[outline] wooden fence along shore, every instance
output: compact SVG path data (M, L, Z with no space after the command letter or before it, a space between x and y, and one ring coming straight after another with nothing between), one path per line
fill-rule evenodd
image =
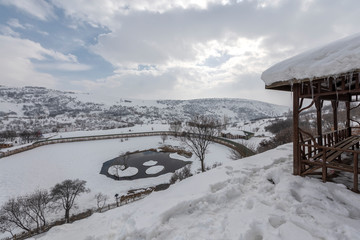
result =
M37 141L29 145L6 151L0 152L0 158L5 157L36 148L41 146L60 143L76 142L83 141L88 141L101 140L123 138L141 137L152 136L158 136L165 135L178 136L187 133L180 133L168 131L154 131L152 132L130 133L115 134L88 136L77 137L63 138L44 140ZM218 137L214 137L211 141L224 145L237 151L244 157L254 155L254 152L243 145L225 138Z

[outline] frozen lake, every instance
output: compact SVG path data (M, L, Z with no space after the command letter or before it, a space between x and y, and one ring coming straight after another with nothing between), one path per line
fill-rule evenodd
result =
M100 172L102 174L113 179L118 180L132 180L152 177L156 177L161 175L169 173L173 173L177 170L193 162L191 161L185 161L173 158L170 157L170 153L163 152L145 151L146 152L135 153L124 156L120 156L110 160L104 163ZM127 167L123 171L118 169L119 176L117 176L108 169L115 165ZM134 168L138 170L133 172L133 174L129 174L124 176L120 173L130 168Z

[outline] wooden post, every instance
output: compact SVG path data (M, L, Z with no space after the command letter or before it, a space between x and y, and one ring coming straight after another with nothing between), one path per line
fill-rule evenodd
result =
M354 160L353 164L354 168L353 170L354 174L353 179L353 191L355 192L359 192L358 189L358 153L354 153Z
M322 146L322 120L321 113L322 105L321 101L319 97L316 97L315 100L315 105L317 112L317 128L318 140L318 144Z
M346 106L346 137L352 136L351 135L350 120L350 101L347 101L345 102Z
M301 174L300 170L301 170L300 166L301 166L300 152L299 139L299 97L300 85L298 84L294 84L293 87L293 174L295 175L299 175Z
M322 181L325 182L326 182L327 177L327 173L326 158L326 150L323 150L322 163Z
M338 136L338 131L337 133L338 129L338 101L331 101L333 110L333 119L334 131L335 143L337 143L339 141Z

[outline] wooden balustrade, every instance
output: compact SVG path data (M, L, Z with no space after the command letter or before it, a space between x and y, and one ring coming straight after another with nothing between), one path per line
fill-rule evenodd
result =
M154 131L152 132L128 133L114 134L104 135L88 136L67 138L51 139L38 141L33 143L33 144L2 152L0 152L0 158L16 154L22 152L30 150L41 146L53 144L74 142L85 141L101 140L121 138L143 137L150 136L157 136L166 135L177 136L187 134L183 132L179 133L170 131ZM214 137L211 141L221 144L238 151L244 157L253 155L255 153L241 144L222 138L218 137Z

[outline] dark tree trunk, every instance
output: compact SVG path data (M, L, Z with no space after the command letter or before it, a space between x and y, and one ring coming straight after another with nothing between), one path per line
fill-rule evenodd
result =
M69 213L70 209L65 209L65 222L68 223L70 222L70 218L69 215L70 217Z

